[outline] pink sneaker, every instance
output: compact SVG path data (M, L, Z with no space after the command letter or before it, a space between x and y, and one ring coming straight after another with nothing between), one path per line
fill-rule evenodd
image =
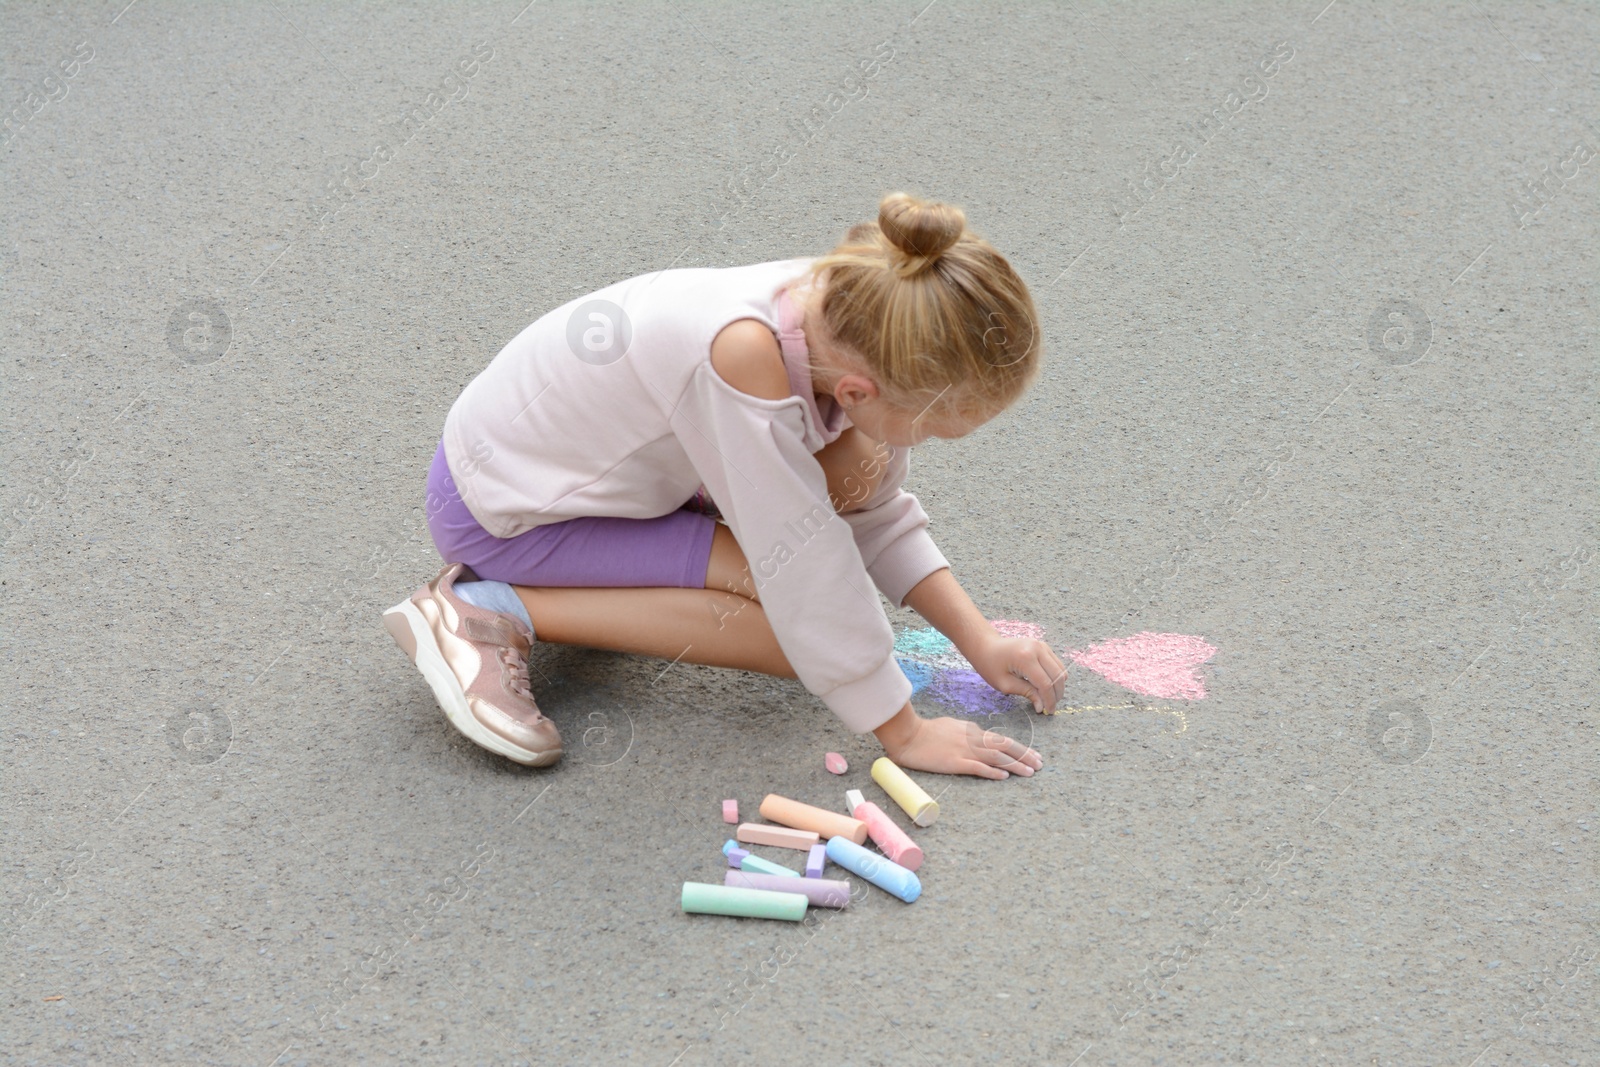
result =
M453 592L455 580L476 580L465 564L449 564L430 582L384 613L385 626L400 648L408 654L428 682L452 726L479 746L522 764L541 767L556 763L564 752L556 726L539 711L529 685L527 657L535 636L519 618L470 605Z

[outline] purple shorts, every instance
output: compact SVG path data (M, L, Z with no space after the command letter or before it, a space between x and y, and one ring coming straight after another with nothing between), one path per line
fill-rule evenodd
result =
M430 533L444 562L466 564L479 578L535 587L704 587L716 521L706 514L683 509L657 518L584 517L536 527L510 538L497 538L482 528L464 504L448 468L442 440L429 468L425 505Z

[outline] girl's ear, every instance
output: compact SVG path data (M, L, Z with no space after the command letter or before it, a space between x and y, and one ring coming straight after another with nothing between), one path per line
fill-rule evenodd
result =
M880 395L876 383L862 374L849 373L840 377L834 385L833 394L840 406L848 410L861 403L875 399Z

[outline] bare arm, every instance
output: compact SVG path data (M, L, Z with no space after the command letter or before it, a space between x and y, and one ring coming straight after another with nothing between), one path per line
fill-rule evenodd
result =
M1001 692L1028 697L1037 712L1053 711L1063 696L1067 669L1046 643L1030 638L1010 638L1000 635L968 596L947 567L925 577L906 595L906 603L949 639L990 685Z

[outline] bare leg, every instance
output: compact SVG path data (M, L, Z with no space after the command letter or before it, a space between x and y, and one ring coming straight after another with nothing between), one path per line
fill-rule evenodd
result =
M792 679L796 676L778 644L760 604L755 599L714 589L656 588L547 588L512 586L530 614L538 640L741 669ZM726 527L719 526L714 537L707 583L748 584L748 569L736 541Z
M663 588L585 588L513 587L529 613L539 640L746 670L792 679L796 675L779 646L762 608L745 557L731 531L719 524L715 532L705 589ZM830 501L838 508L853 510L874 490L881 474L882 447L851 429L816 455L827 477Z
M747 670L782 677L795 678L759 603L735 595L707 590L663 588L621 588L617 589L513 587L530 614L538 640L658 657L671 660Z

